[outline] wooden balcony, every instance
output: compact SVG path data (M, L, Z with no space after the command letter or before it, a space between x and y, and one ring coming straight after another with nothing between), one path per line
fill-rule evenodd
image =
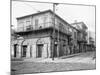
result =
M35 24L34 26L32 25L27 26L23 28L21 29L23 30L18 30L14 33L26 33L36 31L45 30L43 29L48 29L52 28L53 30L54 26L53 23L49 22L47 23L42 23L37 26L39 27L35 27ZM70 32L67 28L63 29L62 27L62 29L58 27L57 26L56 24L55 29L55 30L63 33L69 36L73 35L72 34L72 32Z
M84 38L78 36L77 41L80 43L87 43L87 40Z

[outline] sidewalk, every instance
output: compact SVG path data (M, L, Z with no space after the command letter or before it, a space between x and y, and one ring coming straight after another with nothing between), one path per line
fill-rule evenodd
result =
M79 53L66 56L63 56L58 58L54 58L54 60L51 59L53 58L49 58L38 61L36 62L50 63L48 62L61 63L67 63L65 62L72 63L81 63L94 64L96 63L94 59L93 61L93 54L95 53L91 52L88 52L84 53Z
M62 61L60 60L64 59L69 58L80 55L81 54L83 53L76 53L78 54L73 54L65 56L53 58L55 59L53 61L52 58L32 58L26 59L23 61L30 62L56 62L58 60Z
M94 52L85 52L83 53L78 53L70 55L60 57L54 58L54 60L51 59L53 58L34 58L24 59L24 61L17 61L18 62L35 62L48 63L59 63L63 62L64 64L64 62L77 63L90 63L94 64L95 62L95 60L93 60L93 56ZM15 62L16 62L16 61L15 61Z
M84 54L82 53L75 53L77 54L73 54L65 56L59 57L59 59L64 59L69 58L80 55L80 54Z

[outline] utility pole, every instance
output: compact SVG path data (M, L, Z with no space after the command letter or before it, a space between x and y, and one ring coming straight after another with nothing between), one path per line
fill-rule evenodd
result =
M58 3L53 3L53 34L52 39L53 37L52 42L52 60L54 60L54 56L55 44L55 5L58 5Z
M54 55L55 43L55 3L53 3L53 28L52 41L52 60L54 60Z
M58 35L57 40L58 44L57 55L59 58L59 49L60 41L59 38L60 40L59 33L60 35L59 30L59 24L58 26Z

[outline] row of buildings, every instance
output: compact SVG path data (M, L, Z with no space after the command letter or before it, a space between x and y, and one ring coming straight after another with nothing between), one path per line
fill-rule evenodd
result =
M86 52L88 50L87 37L87 26L83 23L85 22L77 22L70 24L64 20L59 16L55 14L55 40L54 49L52 49L53 47L53 39L54 21L54 14L51 10L47 10L45 11L33 14L20 17L17 18L17 31L14 32L12 36L11 43L11 54L12 58L51 58L53 53L54 58L55 57L58 57L67 55L82 52Z

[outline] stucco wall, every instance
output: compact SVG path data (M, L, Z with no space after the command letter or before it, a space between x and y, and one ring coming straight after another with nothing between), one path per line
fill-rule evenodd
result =
M26 22L29 21L30 21L30 26L31 24L34 30L35 28L35 20L38 19L38 27L42 26L43 27L49 27L50 22L49 24L50 20L50 13L44 13L46 14L41 14L39 15L26 17L21 19L17 20L17 31L23 31L23 29L26 30L26 26L28 26ZM46 20L44 21L44 17L46 17ZM46 25L44 25L44 23L45 21ZM24 24L19 24L22 23Z
M27 45L27 49L26 58L36 58L37 54L37 44L43 44L42 57L42 58L46 58L51 56L50 43L50 37L47 37L43 38L39 38L29 39L25 39L23 43L22 44L21 46L20 44L16 42L17 43L14 42L12 43L11 48L11 55L14 56L14 44L18 44L17 51L17 58L20 58L21 56L21 52L22 48L21 50L22 45ZM20 41L22 41L21 39ZM30 52L31 52L31 53L30 54Z
M53 23L54 19L52 18L54 18L52 13L48 12L49 13L40 14L35 16L31 16L27 17L17 20L17 31L25 31L26 30L26 26L28 26L26 22L29 21L30 21L30 25L32 25L33 29L37 29L35 22L36 19L38 19L38 26L37 24L38 28L41 26L43 28L51 26L53 26ZM69 25L62 21L63 20L57 17L55 17L55 27L60 30L67 33L69 30ZM43 18L47 17L46 18L46 19ZM19 24L22 23L24 24Z

